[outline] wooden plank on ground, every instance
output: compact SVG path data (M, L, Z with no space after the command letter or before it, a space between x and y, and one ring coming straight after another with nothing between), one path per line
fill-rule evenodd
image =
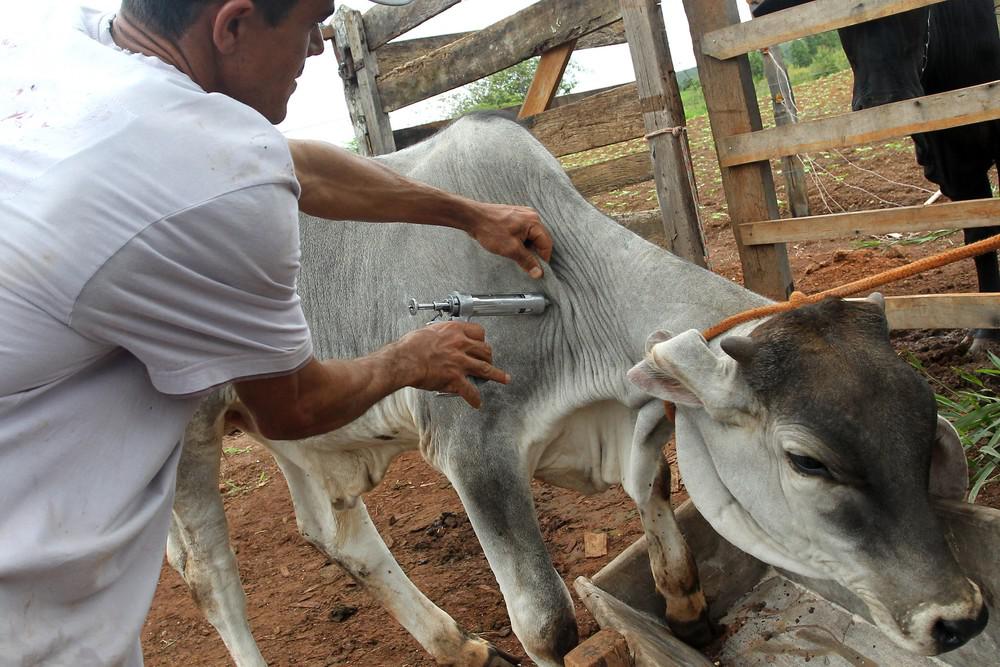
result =
M724 61L704 56L701 45L703 35L720 28L738 23L740 18L736 0L683 0L715 141L718 152L724 138L761 129L762 125L748 59L744 56ZM770 164L766 161L737 167L722 167L721 174L731 222L735 235L746 287L760 294L776 300L785 300L792 289L792 279L785 246L781 244L750 246L743 243L738 234L738 225L744 222L778 218L778 211Z
M710 31L703 36L701 52L716 59L727 59L759 49L815 34L860 23L933 4L944 0L866 0L859 2L852 0L814 0L799 6L749 21Z
M405 63L426 55L432 51L474 34L472 31L390 42L384 45L375 52L379 62L380 72L387 73ZM575 51L625 43L624 24L619 20L603 28L579 38L575 47Z
M996 81L928 96L888 104L877 107L796 124L753 132L733 133L719 142L719 162L724 166L732 166L814 151L854 145L996 119L1000 118L1000 83Z
M549 110L542 114L524 119L522 123L557 157L621 142L643 136L645 132L644 122L640 112L636 83L620 86L606 92L591 96L578 102Z
M624 187L653 179L651 155L648 151L643 151L610 160L567 170L568 175L576 188L586 197L615 190Z
M364 29L369 47L373 52L395 38L409 31L460 2L462 0L414 0L408 5L400 7L377 5L363 14Z
M564 73L574 50L576 43L575 39L559 45L543 53L539 61L534 77L518 114L519 119L540 113L548 109L558 90Z
M563 0L541 0L515 14L471 35L432 52L426 56L405 64L382 77L380 86L386 111L392 111L482 78L546 51L553 47L611 24L621 18L621 11L617 0L580 0L568 3Z
M620 0L637 83L646 134L652 157L657 197L661 208L665 244L671 252L699 266L708 267L695 193L693 167L689 163L689 150L684 109L676 79L659 0Z
M1000 293L964 293L962 294L941 294L886 297L886 314L891 329L975 329L979 328L1000 329Z
M963 228L995 226L1000 220L1000 199L994 198L937 204L929 206L922 205L870 211L861 211L747 223L738 226L743 243L750 245L887 234L893 232L905 233L930 231L948 228Z

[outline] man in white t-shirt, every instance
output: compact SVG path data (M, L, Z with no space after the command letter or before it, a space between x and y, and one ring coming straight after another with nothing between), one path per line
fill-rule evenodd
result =
M480 395L466 375L507 382L506 374L493 366L481 326L454 322L420 329L362 359L318 361L311 354L310 335L294 289L299 262L297 208L328 218L418 222L462 228L488 249L515 260L536 278L551 252L551 241L533 210L472 202L399 177L375 163L323 144L289 143L275 130L306 58L324 49L317 25L333 11L332 0L126 0L116 17L83 10L74 26L54 30L33 43L0 39L0 323L0 665L141 665L139 634L153 594L165 544L181 434L202 392L231 381L263 432L275 438L297 438L337 428L359 416L379 399L404 386L455 392L477 407Z

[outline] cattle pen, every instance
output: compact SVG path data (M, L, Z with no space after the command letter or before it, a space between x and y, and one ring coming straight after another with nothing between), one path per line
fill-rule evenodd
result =
M392 42L461 0L417 0L403 10L378 6L363 14L342 6L324 35L333 42L360 151L373 156L406 147L446 125L446 120L394 131L388 113L485 77L534 56L541 56L536 76L517 118L557 157L645 137L649 150L566 171L585 197L655 179L659 210L619 217L619 221L639 233L662 230L663 246L703 267L707 263L682 106L660 8L656 0L542 0L480 31ZM741 23L736 0L684 0L722 177L722 183L746 287L771 298L785 300L795 285L784 244L808 240L861 238L865 235L990 226L1000 215L1000 200L990 199L780 219L771 162L809 151L827 150L1000 118L1000 99L995 82L802 123L764 129L746 53L772 45L930 5L942 0L873 0L861 4L839 0L819 0L774 16ZM998 328L1000 295L967 293L893 296L887 300L887 312L893 329ZM573 50L628 43L637 80L622 86L556 97L560 80Z

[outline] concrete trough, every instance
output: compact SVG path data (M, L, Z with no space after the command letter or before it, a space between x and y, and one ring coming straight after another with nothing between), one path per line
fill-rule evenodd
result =
M726 626L720 638L709 647L706 655L683 644L670 633L664 621L664 602L654 588L644 538L637 541L590 579L581 576L574 584L578 594L602 628L614 630L626 637L636 666L665 667L752 666L851 665L868 667L946 665L965 667L1000 665L1000 616L995 595L1000 589L1000 511L976 505L942 500L935 503L948 532L948 541L967 576L981 586L989 607L991 620L984 632L957 650L932 658L914 655L895 645L872 624L865 605L845 588L831 582L806 579L771 567L730 545L715 532L689 501L677 509L678 520L695 556L713 620Z

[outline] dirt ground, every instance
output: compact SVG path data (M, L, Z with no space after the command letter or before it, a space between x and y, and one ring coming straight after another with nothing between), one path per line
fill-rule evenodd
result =
M373 603L339 567L330 563L298 535L286 485L268 453L244 435L227 436L220 485L249 603L250 624L265 658L273 665L432 666L433 662L384 609ZM411 452L396 459L382 484L365 498L372 518L404 570L421 590L465 627L515 655L524 655L512 632L501 595L459 501L447 480ZM635 507L619 488L593 497L535 484L535 497L539 520L555 566L570 587L576 576L593 574L642 534ZM923 179L908 139L811 156L810 197L813 213L922 203L935 188ZM165 564L155 599L141 639L149 666L232 664L222 641L199 612L178 575ZM961 243L960 231L921 244L905 238L870 239L865 249L847 240L799 243L787 247L797 288L812 293ZM740 271L706 118L692 120L688 129L713 270L739 281ZM962 331L918 331L893 334L899 352L912 352L936 377L950 386L959 385L951 367L976 368L958 349ZM973 266L969 260L884 288L886 295L975 291ZM799 91L800 108L805 117L849 108L850 72L821 81L816 90ZM595 203L612 214L655 207L651 183L596 198ZM588 559L584 553L584 534L603 531L608 537L608 555ZM581 638L598 630L586 609L576 601ZM994 484L981 495L980 501L1000 508L1000 492ZM680 502L686 496L678 483L674 500ZM779 199L785 198L779 173Z

